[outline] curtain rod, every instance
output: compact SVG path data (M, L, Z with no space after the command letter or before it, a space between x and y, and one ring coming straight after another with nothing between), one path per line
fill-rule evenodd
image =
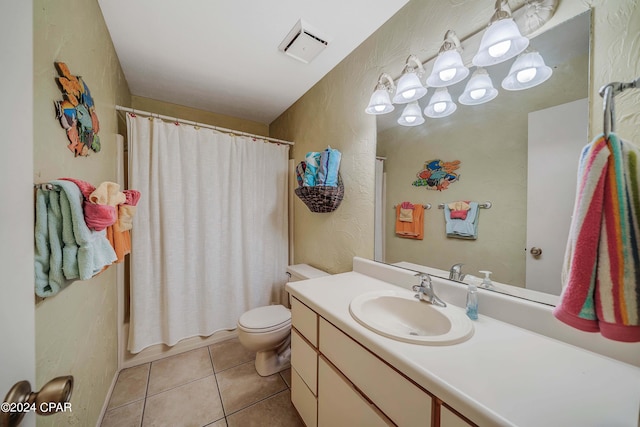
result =
M263 140L274 143L283 144L293 146L294 142L287 141L269 137L248 133L241 131L214 126L187 120L159 114L117 105L115 107L117 111L126 112L170 121L205 128L236 135L240 135Z

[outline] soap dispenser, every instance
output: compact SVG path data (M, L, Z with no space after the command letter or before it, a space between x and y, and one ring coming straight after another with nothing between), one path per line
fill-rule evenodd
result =
M478 294L477 287L472 284L468 285L468 290L466 300L466 313L469 318L473 320L478 320Z
M481 287L482 287L489 289L495 288L491 280L490 276L492 272L490 271L482 270L484 271L478 271L481 273L485 275L485 276L482 281Z

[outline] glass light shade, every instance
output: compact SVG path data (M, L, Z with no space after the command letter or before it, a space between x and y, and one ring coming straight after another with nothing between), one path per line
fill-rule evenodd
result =
M400 118L397 120L398 124L405 126L416 126L424 123L425 120L422 114L421 108L416 100L406 105Z
M474 73L468 82L462 95L458 99L461 104L466 105L476 105L488 102L495 98L499 92L493 86L492 81L486 70L479 68Z
M428 105L424 110L425 115L432 118L441 118L449 115L456 111L457 105L452 101L451 97L446 88L439 88L431 98Z
M405 104L420 99L427 93L427 89L422 84L416 73L412 72L407 72L402 75L398 82L395 96L393 98L393 103L400 104Z
M388 113L394 110L395 107L392 105L389 93L386 89L376 89L370 99L369 104L365 110L366 113L375 115L384 114Z
M538 85L549 79L552 74L552 69L545 65L543 58L538 52L528 52L519 56L512 65L508 75L502 82L502 87L507 90L514 91L527 89Z
M498 20L494 22L488 27L483 35L478 53L474 56L472 61L474 65L483 67L498 64L514 57L525 50L529 44L529 39L522 36L516 23L510 18Z
M426 82L428 86L435 87L444 87L452 85L461 81L467 77L469 73L468 68L464 66L460 53L456 49L451 49L440 53L437 57L435 61L431 75L428 77Z

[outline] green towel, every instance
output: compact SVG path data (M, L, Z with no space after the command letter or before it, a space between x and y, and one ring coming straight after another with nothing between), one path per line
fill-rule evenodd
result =
M117 259L115 252L106 237L106 231L94 231L89 229L85 223L82 205L83 197L77 185L69 181L57 180L51 182L55 189L46 191L38 189L36 195L35 256L35 291L38 296L45 297L54 295L76 280L88 280Z

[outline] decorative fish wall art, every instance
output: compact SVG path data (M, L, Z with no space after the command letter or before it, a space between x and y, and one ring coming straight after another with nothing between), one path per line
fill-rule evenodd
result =
M100 139L98 135L99 129L99 121L95 109L95 104L88 87L81 77L72 75L64 62L56 62L55 66L60 76L56 80L63 94L63 100L55 101L56 117L66 131L69 142L68 148L76 156L88 156L91 150L96 153L101 149Z
M412 185L418 187L426 187L426 189L441 191L447 189L450 184L459 180L460 174L453 172L460 167L461 161L457 160L446 162L439 159L433 159L425 162L423 169L419 171L416 175L418 179L413 182Z

